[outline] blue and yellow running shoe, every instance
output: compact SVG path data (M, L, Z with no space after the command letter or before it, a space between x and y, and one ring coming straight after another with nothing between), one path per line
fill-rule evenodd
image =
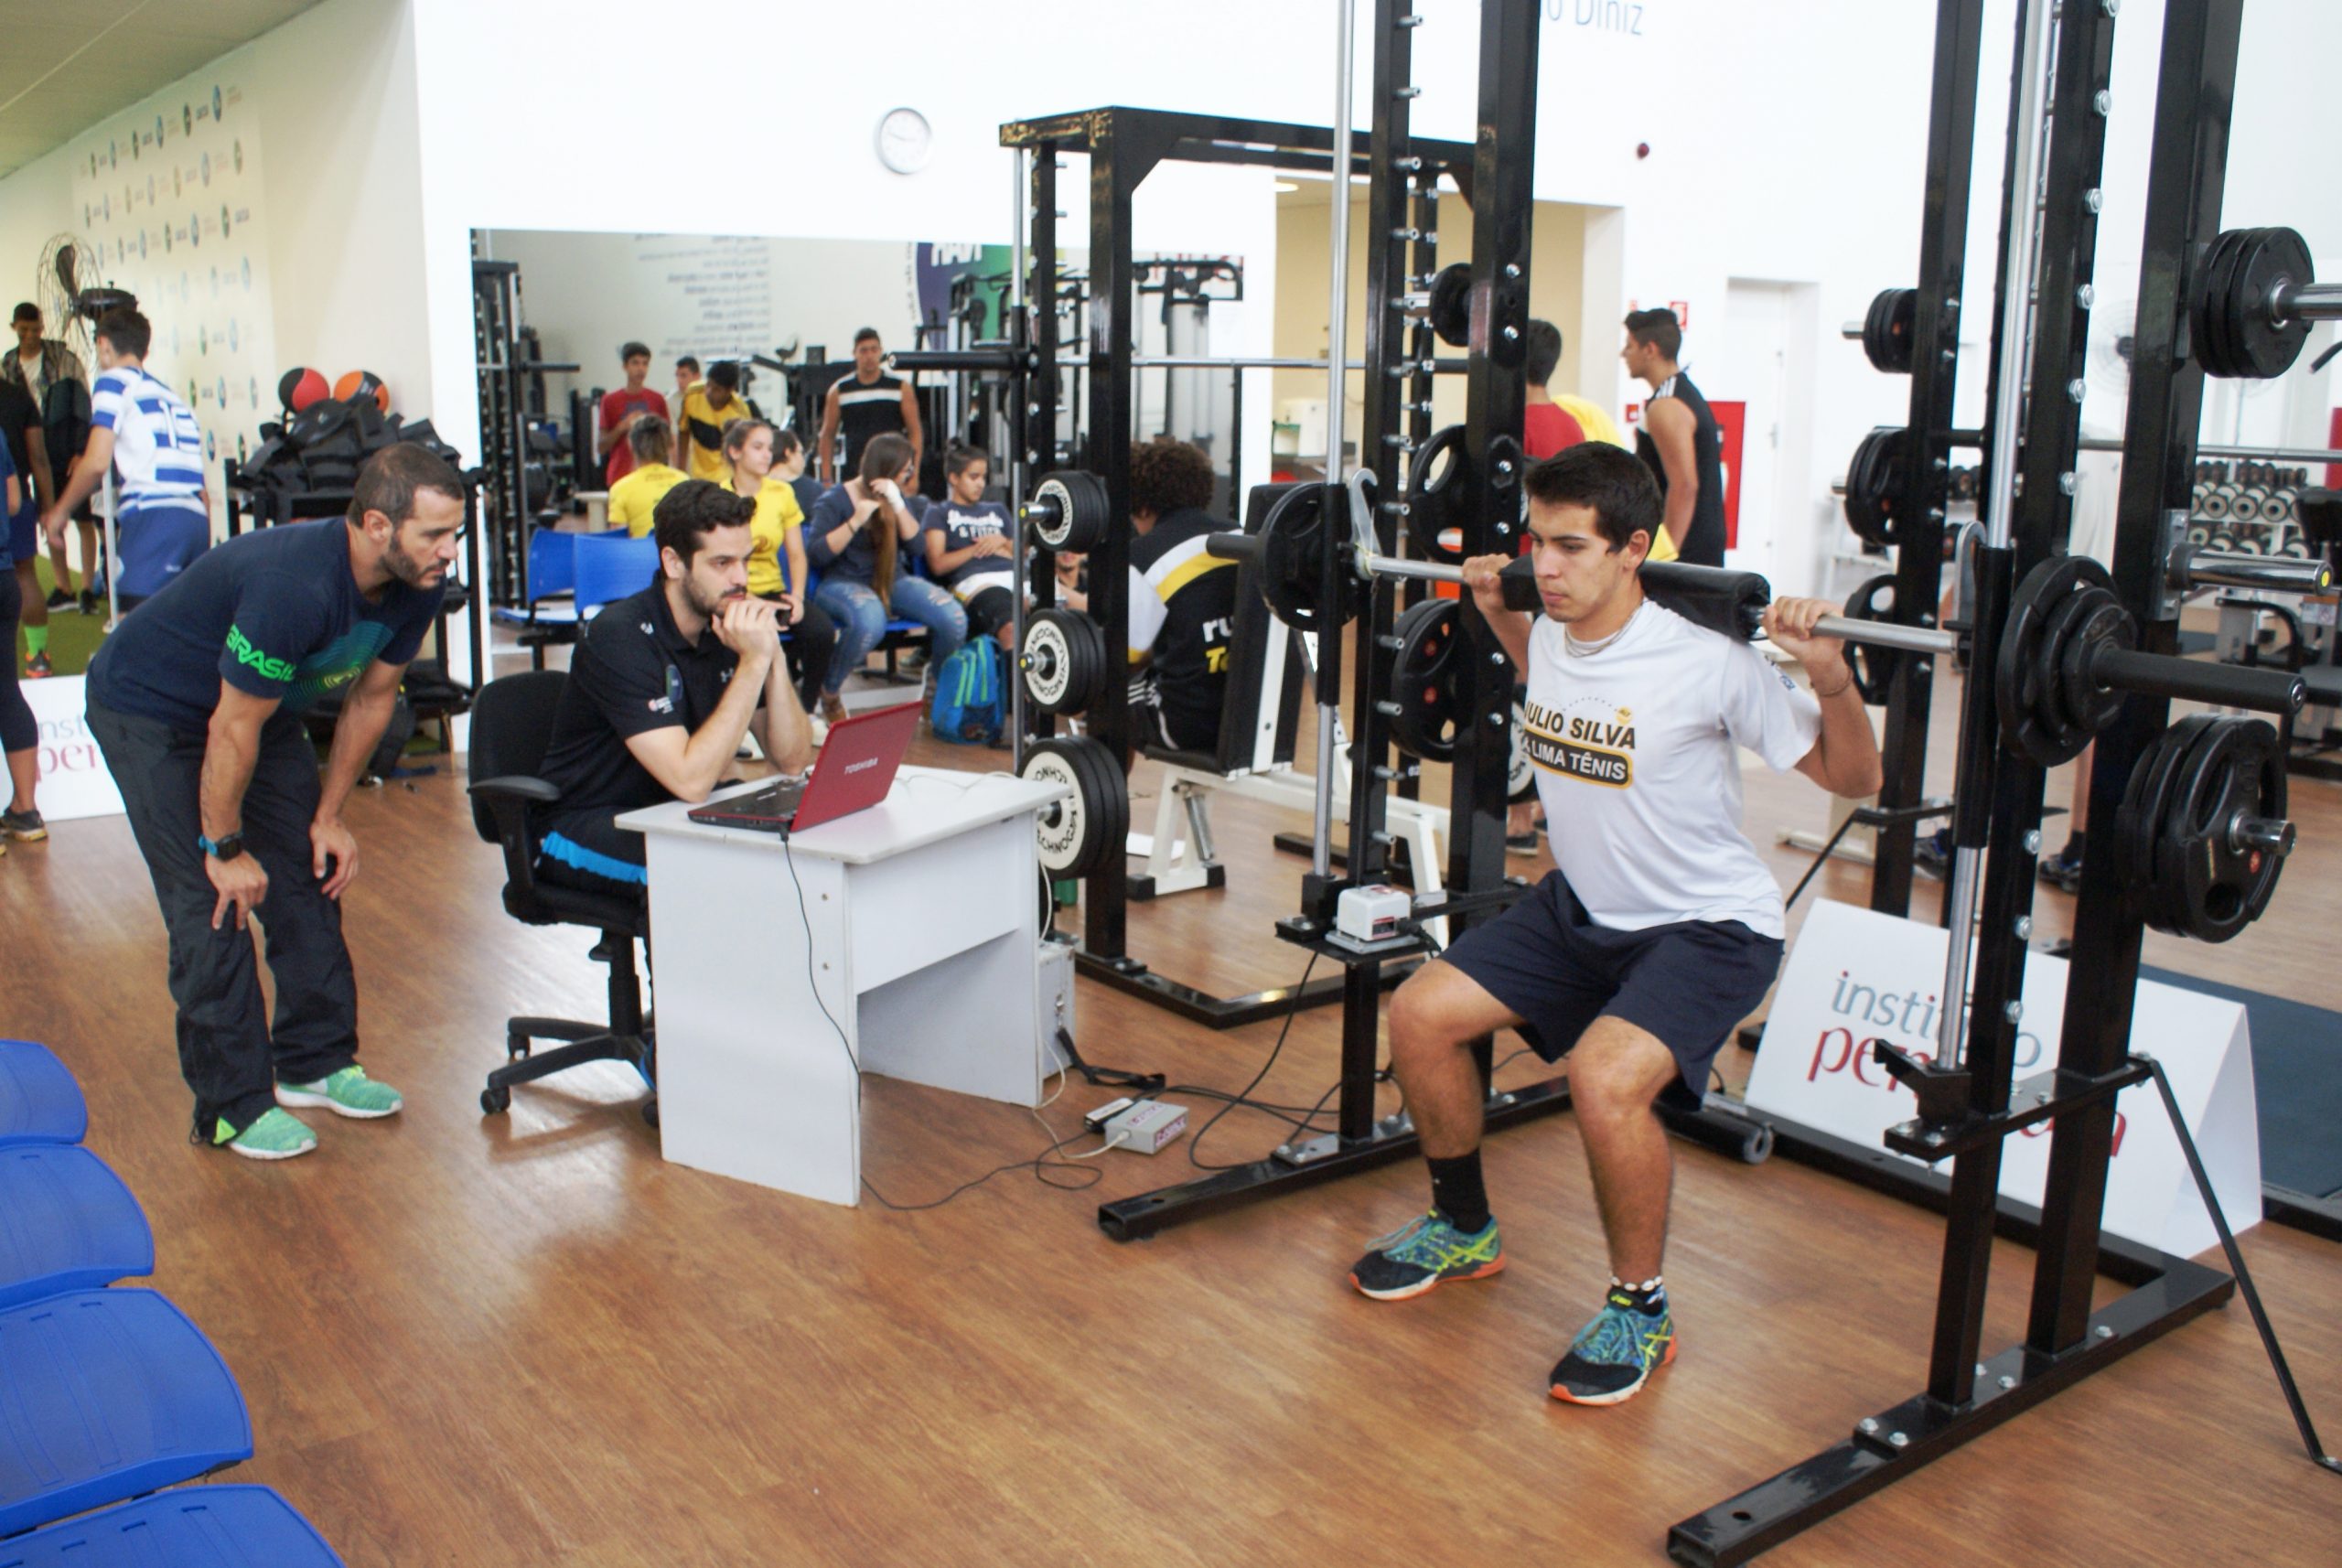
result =
M1349 1273L1350 1281L1359 1292L1377 1300L1402 1300L1417 1296L1447 1281L1488 1278L1501 1271L1505 1262L1497 1223L1492 1219L1478 1232L1464 1233L1435 1208L1397 1230L1378 1239Z
M1643 1313L1623 1290L1612 1289L1603 1307L1575 1337L1569 1350L1551 1374L1551 1393L1555 1400L1603 1407L1621 1403L1640 1390L1652 1371L1673 1361L1677 1339L1670 1311L1663 1306L1657 1314Z

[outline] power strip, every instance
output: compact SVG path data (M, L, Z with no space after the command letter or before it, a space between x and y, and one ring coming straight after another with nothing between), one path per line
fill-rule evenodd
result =
M1149 1098L1115 1112L1095 1129L1103 1134L1107 1145L1152 1155L1176 1140L1185 1130L1187 1113L1186 1107Z

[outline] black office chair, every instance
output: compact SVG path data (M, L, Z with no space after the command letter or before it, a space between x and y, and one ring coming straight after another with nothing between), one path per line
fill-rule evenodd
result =
M478 692L472 708L468 783L476 828L483 839L502 848L506 862L505 908L515 918L532 925L575 924L599 929L602 938L590 955L609 967L607 1025L532 1016L508 1018L508 1064L491 1072L480 1098L483 1112L495 1115L509 1109L511 1085L536 1079L584 1062L607 1059L630 1062L655 1082L654 1036L645 1022L634 955L635 940L648 937L647 902L640 898L595 893L540 881L536 874L540 811L560 800L559 790L538 776L551 739L555 713L567 675L560 671L534 671L494 680ZM536 1038L570 1042L538 1054L532 1047ZM646 1122L657 1125L656 1095L642 1108Z

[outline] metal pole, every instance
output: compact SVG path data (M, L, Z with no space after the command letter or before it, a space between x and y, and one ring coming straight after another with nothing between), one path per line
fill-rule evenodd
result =
M2023 46L2024 62L2016 81L2021 99L2012 123L2017 141L2011 162L2009 199L2012 212L2001 305L2000 340L2007 354L1994 388L1984 541L1987 548L2005 548L2010 539L2029 358L2034 279L2037 265L2038 196L2046 142L2044 110L2054 33L2051 0L2027 0ZM1955 1069L1964 1061L1971 941L1981 889L1982 847L1955 846L1947 896L1949 947L1938 1043L1938 1063Z
M1332 187L1328 341L1326 481L1329 486L1341 482L1347 365L1346 339L1350 202L1348 162L1352 148L1352 78L1354 42L1354 0L1337 0L1336 103L1332 124L1335 173ZM1320 881L1330 875L1330 839L1333 813L1332 789L1339 703L1339 690L1321 679L1316 684L1317 713L1316 758L1317 787L1314 799L1312 871Z
M1013 150L1011 309L1012 322L997 324L1012 341L1023 340L1026 302L1026 210L1027 150L1020 146ZM1016 403L1009 422L1012 434L1007 443L1007 489L1012 500L1026 494L1027 410L1031 404L1026 378L1019 375L1010 388ZM1012 618L1014 649L1021 653L1026 622L1026 595L1029 549L1020 528L1013 532L1012 569ZM1021 772L1026 748L1026 694L1022 674L1014 668L1014 654L1009 673L1013 767Z

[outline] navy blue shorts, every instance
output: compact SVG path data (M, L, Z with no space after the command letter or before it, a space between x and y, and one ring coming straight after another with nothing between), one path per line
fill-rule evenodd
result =
M122 567L118 592L124 597L151 597L210 545L209 516L201 510L170 506L134 508L124 506L117 520L117 551Z
M7 543L8 553L15 564L36 560L38 553L38 521L40 513L38 506L27 503L10 520Z
M1665 1044L1676 1058L1681 1077L1661 1096L1693 1109L1703 1100L1712 1062L1734 1028L1760 1004L1778 972L1784 949L1780 940L1761 936L1738 921L1672 923L1633 931L1605 928L1593 922L1558 870L1500 916L1463 934L1443 957L1523 1020L1520 1035L1547 1062L1559 1060L1598 1017L1609 1015L1643 1028Z
M647 888L646 847L641 834L616 827L617 809L564 811L546 820L537 864L537 874L548 882L596 893L642 892Z

